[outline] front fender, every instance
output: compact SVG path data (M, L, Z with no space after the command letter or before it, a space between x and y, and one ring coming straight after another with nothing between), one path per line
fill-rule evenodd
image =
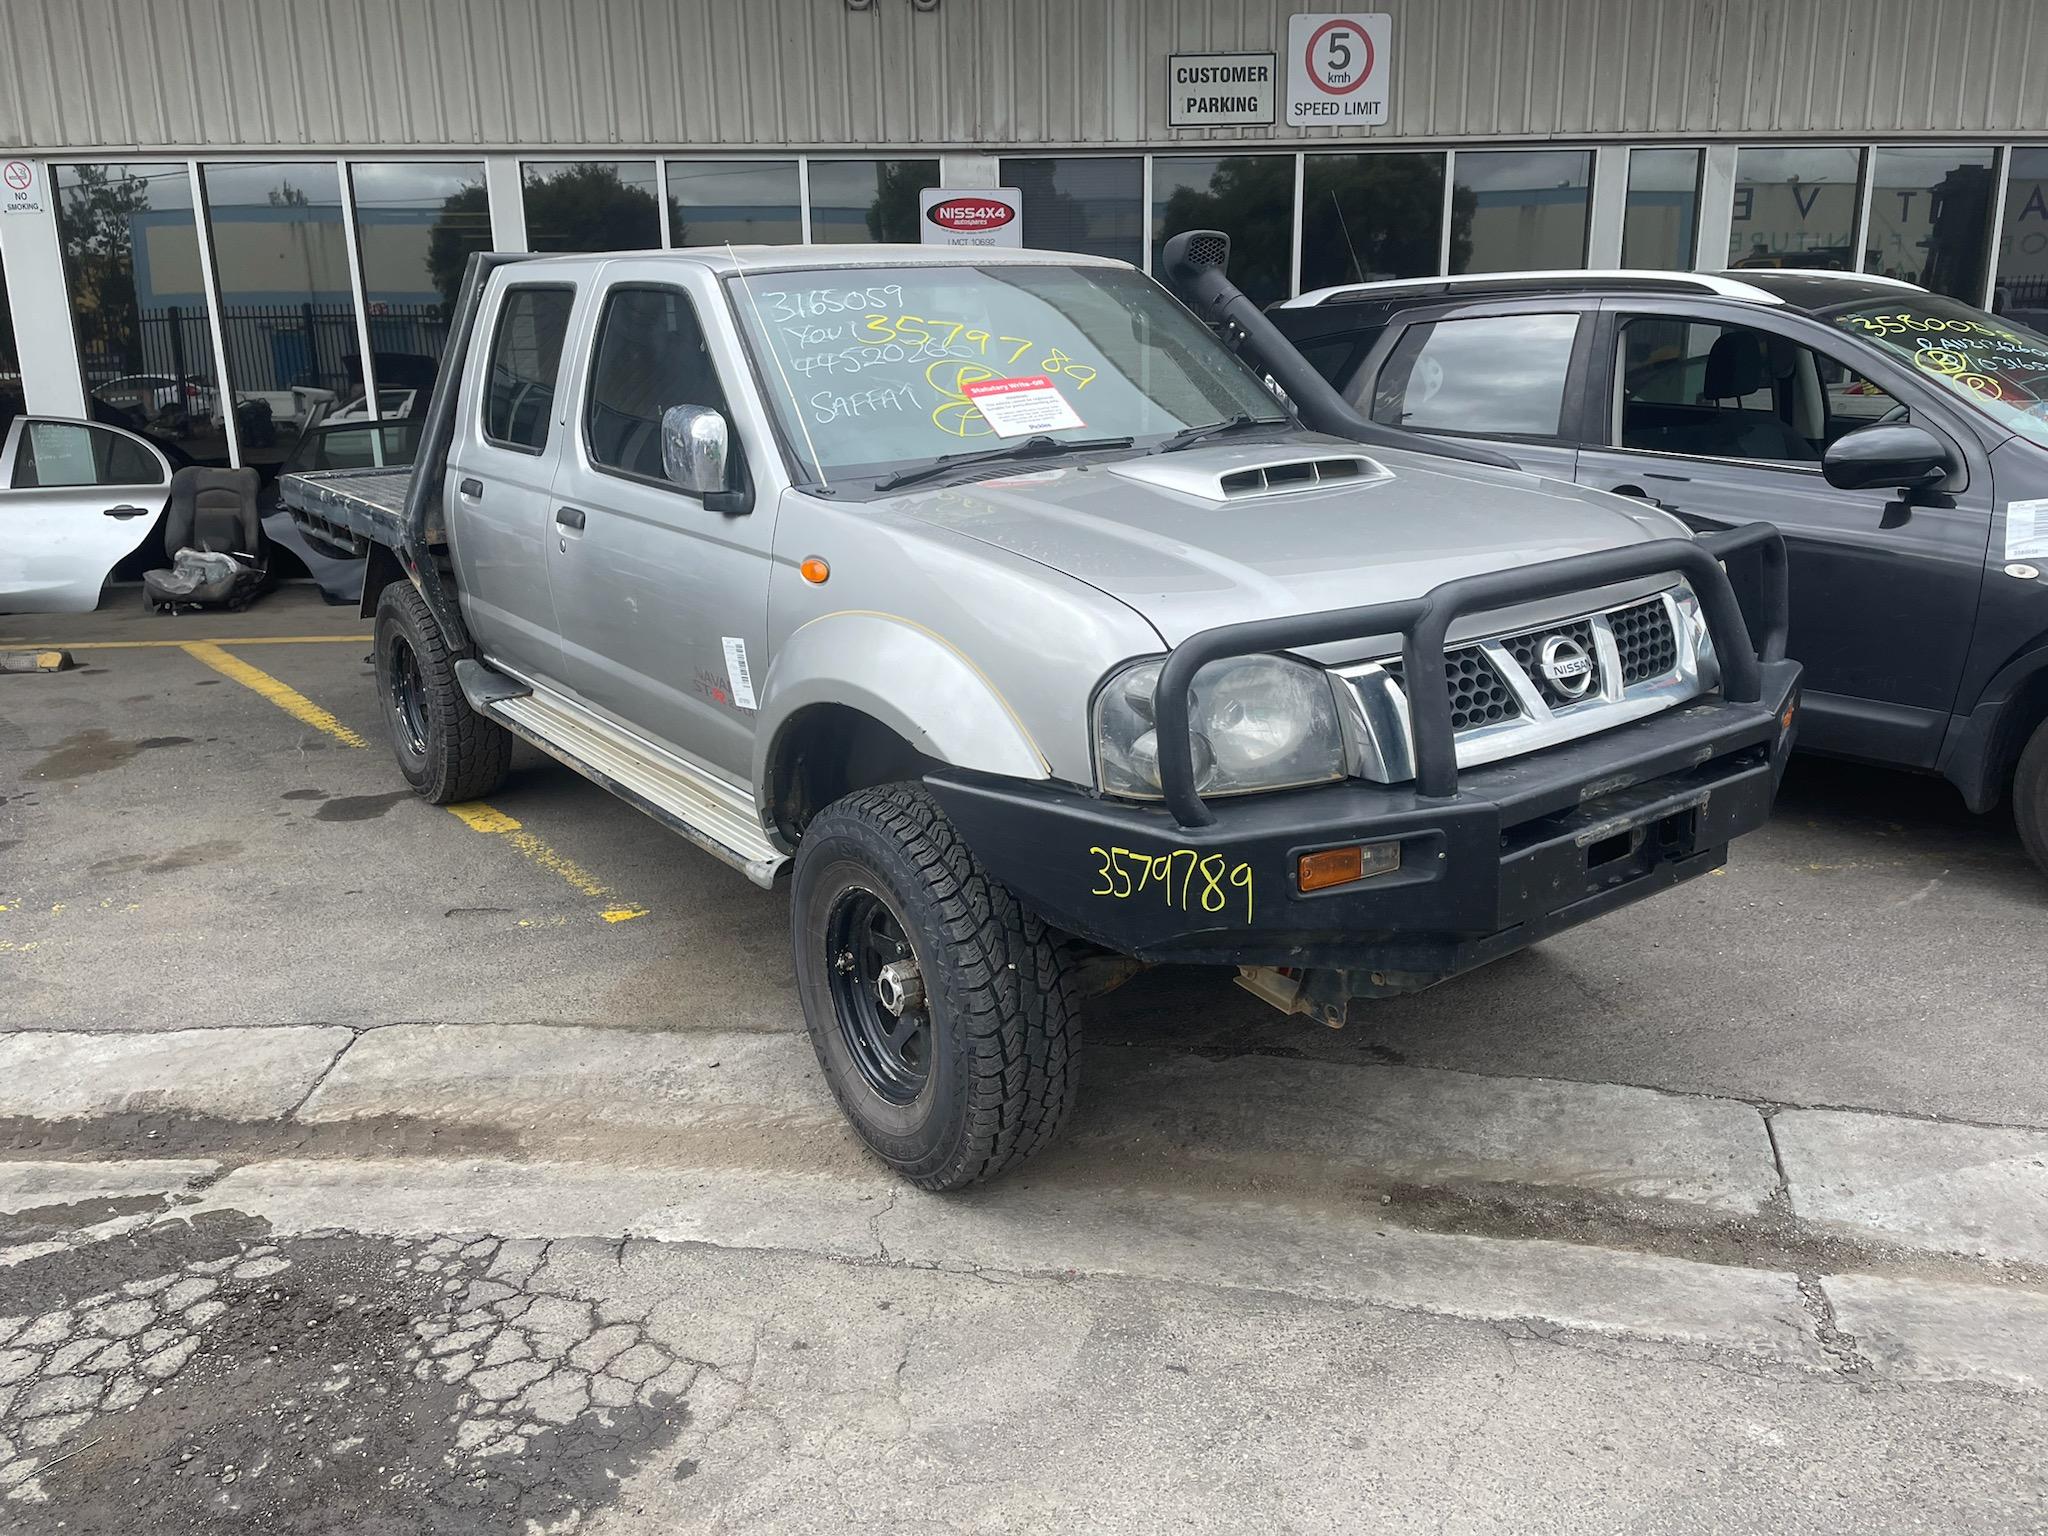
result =
M761 700L755 748L753 783L765 786L775 747L788 721L810 705L833 704L859 710L890 728L923 754L948 765L1017 779L1042 780L1051 777L1050 765L1018 715L987 676L944 638L906 618L872 611L840 611L811 619L778 648Z

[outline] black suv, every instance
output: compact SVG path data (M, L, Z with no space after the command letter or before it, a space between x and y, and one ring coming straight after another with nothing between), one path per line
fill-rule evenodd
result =
M1528 273L1362 284L1313 292L1269 309L1269 318L1360 412L1380 423L1487 443L1534 472L1647 500L1703 531L1765 518L1783 530L1791 562L1791 655L1806 665L1801 748L1945 775L1980 812L2011 791L2026 850L2048 871L2048 385L2048 335L1894 279L1775 269L1723 273ZM1754 581L1731 563L1739 592Z

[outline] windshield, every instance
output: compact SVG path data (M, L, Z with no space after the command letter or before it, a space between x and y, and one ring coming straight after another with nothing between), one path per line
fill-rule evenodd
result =
M2048 442L2048 338L2030 328L1945 297L1914 292L1904 297L1855 305L1828 313L1829 322L1907 363L2008 430Z
M946 454L993 449L1048 437L1056 442L1159 438L1240 415L1276 424L1289 418L1256 377L1205 328L1146 277L1124 268L1050 265L949 264L753 274L733 278L735 304L785 440L813 479L874 479Z

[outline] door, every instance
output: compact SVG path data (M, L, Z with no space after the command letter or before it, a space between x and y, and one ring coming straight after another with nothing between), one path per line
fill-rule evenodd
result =
M490 350L473 364L465 382L463 426L446 473L443 491L465 620L487 658L527 678L558 681L562 667L556 616L548 583L547 560L551 490L565 433L558 400L564 348L577 296L573 284L510 284L502 291L490 329Z
M766 674L766 611L772 514L715 512L665 478L661 418L670 406L693 405L720 411L727 419L734 474L743 474L744 452L727 399L738 358L717 356L699 320L700 306L717 298L672 283L620 278L604 292L588 359L575 440L565 452L556 484L547 566L562 629L565 676L585 702L634 732L742 782L751 774L755 679Z
M1576 468L1574 366L1582 320L1580 312L1553 308L1524 312L1491 305L1483 312L1419 318L1401 327L1366 365L1351 391L1354 404L1376 422L1442 436L1482 438L1532 472L1570 481Z
M143 438L117 428L69 420L23 417L13 422L0 453L0 613L90 612L97 606L104 583L116 563L142 545L167 505L171 470L163 454Z
M1759 519L1775 523L1786 538L1791 578L1790 655L1805 666L1802 746L1925 768L1935 761L1966 658L1982 584L1992 505L1990 470L1972 443L1923 412L1917 419L1954 445L1968 482L1908 501L1893 490L1848 491L1828 485L1820 469L1825 447L1849 430L1910 414L1902 402L1840 360L1786 331L1683 312L1614 316L1609 429L1579 454L1580 482L1645 498L1674 512L1696 530L1716 530Z

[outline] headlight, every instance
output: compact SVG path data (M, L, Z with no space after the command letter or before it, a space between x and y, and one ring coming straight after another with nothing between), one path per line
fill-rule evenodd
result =
M1199 794L1228 795L1325 782L1344 776L1342 732L1329 673L1273 654L1220 659L1200 669L1190 690L1190 721ZM1098 785L1107 794L1157 800L1161 793L1154 699L1163 660L1137 663L1112 676L1098 694L1094 719Z

